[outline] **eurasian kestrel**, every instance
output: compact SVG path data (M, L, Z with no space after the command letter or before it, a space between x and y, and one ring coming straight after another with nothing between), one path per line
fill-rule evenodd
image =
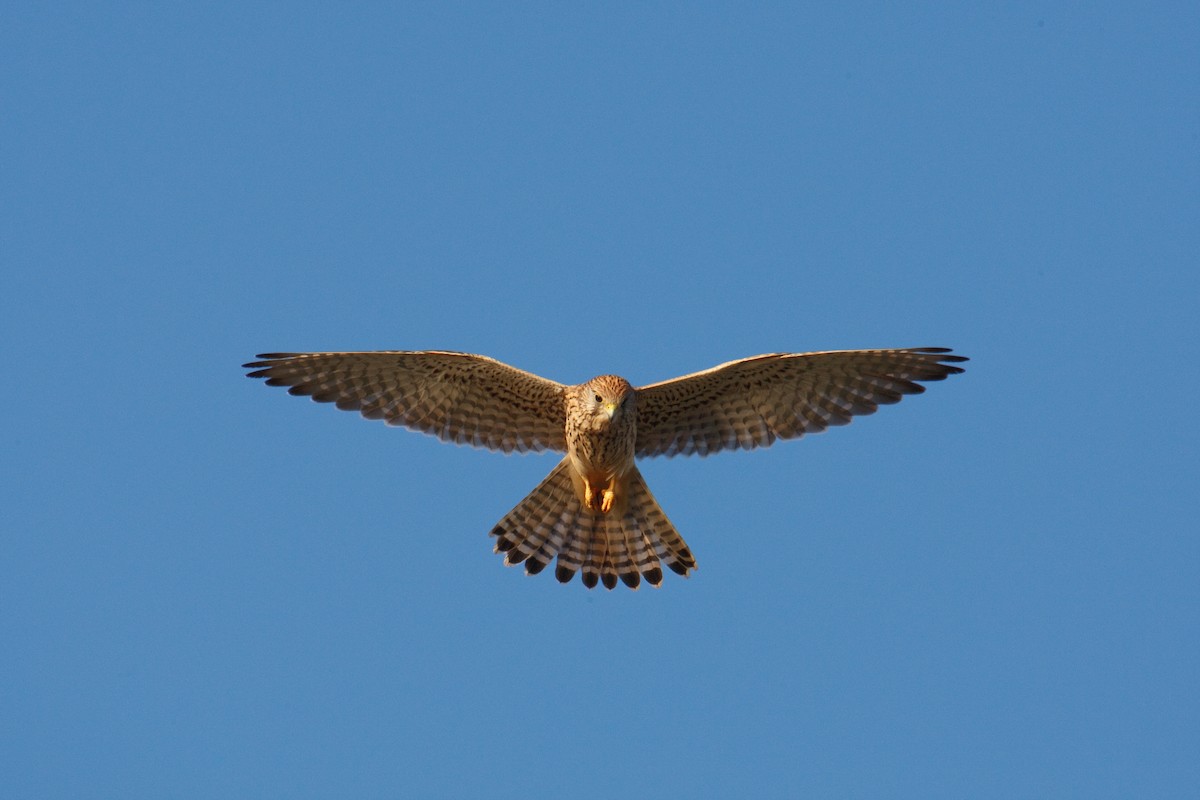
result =
M509 452L553 450L567 454L548 476L490 531L508 566L524 562L527 574L537 574L557 557L556 578L565 584L579 571L588 589L601 582L611 590L619 579L635 590L643 579L657 588L662 580L661 562L684 577L697 566L691 552L650 492L634 461L641 456L705 455L728 449L752 449L842 424L924 390L916 381L937 381L964 370L952 364L968 360L943 347L759 355L679 378L636 388L623 378L607 374L570 387L533 375L484 356L442 351L403 351L263 354L245 366L269 385L290 387L289 392L433 435L445 441Z

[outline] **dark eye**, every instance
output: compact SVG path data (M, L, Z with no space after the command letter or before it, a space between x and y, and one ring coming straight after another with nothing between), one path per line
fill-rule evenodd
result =
M595 394L594 399L596 403L601 403L603 402L603 398L599 394Z

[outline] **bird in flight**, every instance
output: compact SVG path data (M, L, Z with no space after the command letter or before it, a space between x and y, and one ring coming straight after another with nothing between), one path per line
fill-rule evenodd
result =
M374 419L428 433L445 441L512 453L552 450L566 455L544 480L491 530L496 552L504 554L506 565L524 563L527 574L538 574L554 560L556 580L567 583L580 571L584 586L614 588L618 580L636 590L642 581L658 588L663 578L662 564L685 578L697 566L693 555L648 488L635 462L638 457L712 454L724 450L750 450L843 424L925 389L918 382L938 381L964 370L954 364L968 360L944 348L918 348L763 354L674 379L637 388L616 375L601 375L579 385L563 385L483 356L447 351L395 351L262 354L243 366L270 385Z

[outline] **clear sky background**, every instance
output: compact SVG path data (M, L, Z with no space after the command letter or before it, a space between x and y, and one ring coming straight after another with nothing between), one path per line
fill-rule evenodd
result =
M1200 212L1200 12L1195 4L590 4L208 3L20 4L0 25L0 228L4 494L0 559L0 793L5 797L1115 797L1200 795L1200 550L1196 523ZM946 345L971 358L967 372L843 429L753 453L642 462L650 485L699 558L699 573L652 590L589 591L503 567L486 533L555 464L555 456L501 457L375 423L247 381L238 365L262 351L437 348L481 352L565 383L612 371L645 384L761 352Z

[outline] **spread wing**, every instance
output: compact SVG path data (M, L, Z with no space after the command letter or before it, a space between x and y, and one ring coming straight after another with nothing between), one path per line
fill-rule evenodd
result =
M335 403L339 409L360 411L367 419L383 419L390 425L400 425L433 435L445 441L509 452L566 450L563 386L484 356L442 351L382 351L378 352L274 353L257 355L260 360L245 364L251 378L265 378L268 385L289 387L289 394L311 396L314 401Z
M638 388L636 456L707 454L727 449L752 449L850 422L853 416L875 413L879 405L897 403L904 395L924 392L918 381L937 381L964 370L952 364L968 360L943 348L912 348L885 350L836 351L799 354L768 354L730 362L705 371Z

